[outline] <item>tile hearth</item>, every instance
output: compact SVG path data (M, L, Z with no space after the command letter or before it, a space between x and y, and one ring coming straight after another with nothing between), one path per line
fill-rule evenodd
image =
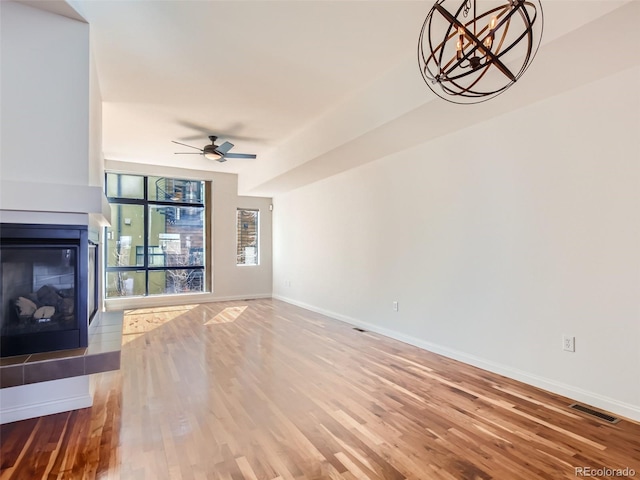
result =
M6 388L108 371L120 369L120 356L122 341L122 328L123 312L98 312L89 329L89 347L83 348L0 358L0 388Z

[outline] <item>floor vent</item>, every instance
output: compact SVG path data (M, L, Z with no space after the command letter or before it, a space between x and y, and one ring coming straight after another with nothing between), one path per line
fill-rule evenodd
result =
M354 327L353 329L359 332L365 332L367 331L363 329L358 327Z
M576 403L569 405L570 409L571 408L605 421L609 423L614 424L619 423L620 419L605 413L601 412L580 404Z

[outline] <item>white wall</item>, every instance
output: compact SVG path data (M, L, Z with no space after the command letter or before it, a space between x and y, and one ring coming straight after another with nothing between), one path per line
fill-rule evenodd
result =
M299 189L274 198L274 296L395 337L571 397L640 421L640 167L639 156L640 69L636 67L602 80ZM576 336L576 353L562 352L562 334ZM393 300L399 301L399 312L392 311Z
M56 212L61 223L89 223L89 214L94 214L104 221L104 196L102 192L100 146L100 90L90 65L89 44L89 25L83 22L14 2L0 2L0 54L2 59L1 82L0 174L2 194L0 198L2 221L40 222L41 218L36 215L27 220L26 213L45 212L51 219L47 223L56 223L50 212ZM90 130L92 141L92 154L89 153Z
M178 178L211 181L213 194L212 205L212 219L213 267L210 272L212 283L212 293L174 296L156 296L145 298L121 299L110 299L106 301L107 308L111 310L144 306L154 306L237 299L270 297L272 292L272 216L269 207L272 202L270 198L238 196L237 189L237 175L176 168L154 166L107 160L104 165L108 171L143 175L157 175ZM236 212L238 208L258 209L260 213L260 266L236 266Z
M1 2L1 54L2 58L1 91L2 139L0 148L2 178L17 181L88 185L89 99L89 28L88 24L12 2Z
M90 58L89 73L89 136L88 155L89 153L88 172L88 181L89 185L103 187L104 181L104 159L102 151L102 98L94 55L92 54Z

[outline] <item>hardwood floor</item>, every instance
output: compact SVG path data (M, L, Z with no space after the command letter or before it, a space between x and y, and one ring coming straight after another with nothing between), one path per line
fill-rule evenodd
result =
M1 426L1 479L223 479L227 480L300 479L449 479L576 479L576 468L590 468L591 478L611 478L616 471L596 472L600 469L625 469L640 479L640 424L625 420L613 426L568 409L569 400L369 332L358 332L350 326L275 300L258 300L139 310L127 312L121 371L98 374L94 407Z

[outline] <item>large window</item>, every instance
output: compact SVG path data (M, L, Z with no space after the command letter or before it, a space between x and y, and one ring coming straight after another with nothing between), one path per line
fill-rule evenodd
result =
M205 182L150 176L143 176L106 173L106 191L111 207L111 227L106 230L106 298L174 294L205 291Z
M259 210L237 209L237 265L259 265Z

